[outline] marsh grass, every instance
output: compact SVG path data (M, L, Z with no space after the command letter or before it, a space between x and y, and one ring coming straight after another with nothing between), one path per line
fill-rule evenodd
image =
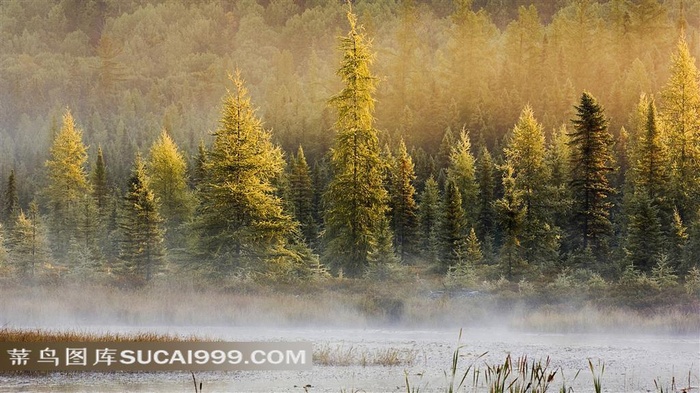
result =
M545 360L528 361L527 356L520 357L514 361L509 353L506 358L503 364L493 366L487 365L484 375L490 393L543 393L547 391L559 370L551 370L549 357Z
M684 381L685 386L679 388L676 383L676 378L672 377L669 385L663 383L660 378L654 379L655 392L660 393L690 393L695 390L695 391L700 390L700 386L693 386L692 381L692 372L689 370L686 381Z
M538 308L523 309L511 318L510 325L514 329L528 331L566 333L593 333L597 332L606 333L619 331L627 333L631 332L644 333L649 332L665 334L697 334L700 330L700 314L690 310L682 310L671 308L663 308L647 312L640 312L623 308L601 308L589 304L579 308L545 306Z
M595 393L602 393L602 376L605 370L605 365L599 361L597 367L594 367L592 360L588 359L589 368L592 374ZM601 371L596 372L596 369L598 369Z
M126 290L94 283L67 283L61 286L25 286L8 283L0 284L0 325L27 326L121 325L140 326L182 325L191 326L323 326L361 327L397 324L414 327L507 326L515 330L556 332L634 331L641 333L668 333L697 334L700 330L700 315L693 304L640 311L617 306L605 307L591 303L577 304L532 304L525 295L514 294L512 300L506 287L479 292L473 297L459 296L461 292L439 291L441 283L420 278L405 282L375 283L371 281L333 278L321 283L313 282L309 286L272 288L245 282L230 282L202 287L194 280L156 280L145 287Z
M0 342L184 342L207 341L217 341L215 340L207 340L194 336L178 336L148 332L141 332L125 334L117 333L102 333L98 334L86 332L74 331L56 331L40 329L22 329L6 327L0 328Z
M465 346L461 344L462 330L460 329L457 347L453 353L451 366L449 370L444 372L446 379L446 386L444 390L447 393L465 392L512 393L546 393L555 382L555 378L560 375L562 381L558 393L572 393L574 389L568 386L561 367L552 368L549 356L545 359L530 360L526 355L515 359L509 353L502 363L491 364L487 363L477 363L489 353L487 352L477 356L464 370L460 370L461 351ZM592 374L594 391L598 393L602 393L602 376L605 370L605 365L599 361L596 366L588 359L589 368ZM411 383L407 372L405 375L405 383L406 393L419 393L421 388ZM578 377L580 370L574 375L574 380ZM660 389L659 393L666 393Z
M323 345L314 348L313 361L314 365L321 366L363 366L361 367L376 366L392 367L401 366L410 366L414 364L417 357L418 351L411 349L388 348L368 349L351 346L346 347L342 345L330 346L332 345Z

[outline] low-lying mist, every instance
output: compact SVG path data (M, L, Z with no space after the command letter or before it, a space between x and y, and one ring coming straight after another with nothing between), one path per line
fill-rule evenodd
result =
M483 327L514 331L558 333L604 333L611 332L697 335L700 331L700 315L674 307L640 311L619 307L603 307L589 303L530 304L523 299L510 299L501 295L477 292L441 292L423 291L418 288L402 291L383 283L351 285L327 284L304 291L267 290L198 288L191 284L161 281L136 289L125 289L99 284L66 284L59 286L5 286L0 289L0 326L57 329L81 329L93 326L108 327L180 327L189 326L354 328L441 329Z

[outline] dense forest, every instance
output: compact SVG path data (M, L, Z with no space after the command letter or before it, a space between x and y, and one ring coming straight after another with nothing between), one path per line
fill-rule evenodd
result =
M593 280L623 280L630 277L700 282L700 93L697 60L700 56L700 0L437 0L319 1L315 0L167 1L68 0L31 2L10 0L0 2L0 219L0 275L31 281L76 277L134 284L179 271L199 271L211 277L248 276L285 280L332 275L383 279L417 266L467 284L476 276L513 281L553 279L566 270Z

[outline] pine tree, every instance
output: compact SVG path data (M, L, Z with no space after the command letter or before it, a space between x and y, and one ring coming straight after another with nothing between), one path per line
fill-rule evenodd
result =
M467 237L466 242L465 262L472 266L482 263L484 256L483 256L481 244L479 240L473 227L472 227Z
M368 259L369 265L381 271L383 267L388 267L388 265L395 265L400 262L395 253L394 252L393 237L389 221L386 217L383 217L379 225L379 231L377 236L376 245L369 254Z
M238 71L232 79L235 89L226 95L219 128L214 134L215 140L204 161L204 177L198 188L199 203L194 228L198 233L198 250L214 274L228 274L239 268L263 271L268 270L280 272L296 263L299 255L286 248L288 239L297 233L297 226L289 215L283 213L283 205L274 183L284 171L284 160L281 150L271 142L271 136L256 116L240 74Z
M438 258L442 272L458 264L463 260L466 247L466 222L465 215L462 205L462 200L459 188L453 181L448 181L446 185L444 198L442 206L437 236L438 248Z
M478 195L478 186L475 179L475 160L471 152L471 144L468 132L464 128L460 133L459 139L456 146L453 147L450 154L450 160L447 172L447 177L448 181L454 182L459 189L462 199L462 208L465 213L465 217L468 221L473 223L476 219L478 212L476 208Z
M76 235L73 240L77 243L84 254L95 260L101 259L101 255L98 244L99 238L103 233L101 230L102 226L101 217L94 200L90 195L84 195L81 202L81 209L79 212L79 220L76 229ZM69 260L69 263L75 262Z
M93 196L101 219L105 219L108 214L110 203L110 193L107 176L107 171L101 146L98 149L95 167L92 174Z
M535 119L531 108L526 106L513 130L512 135L505 149L505 153L507 164L514 169L516 191L521 194L525 209L525 214L523 218L521 234L523 253L526 262L530 264L539 263L556 258L556 253L558 249L557 236L554 226L548 186L549 178L549 169L546 165L545 159L546 155L545 138L543 128Z
M496 222L495 212L493 208L493 202L495 201L496 183L496 168L491 155L487 148L483 147L477 160L477 167L475 173L478 186L479 204L479 214L476 224L477 232L481 238L495 238Z
M377 236L380 230L378 226L387 211L388 194L383 185L383 164L381 160L377 131L373 126L374 93L376 82L369 69L373 56L370 50L370 45L361 28L356 23L356 16L349 10L350 33L341 39L340 48L343 58L338 74L344 82L344 89L330 101L338 110L338 119L335 124L337 132L335 146L331 152L333 178L325 194L326 209L325 216L327 246L323 257L337 268L341 268L350 276L359 276L368 264L368 257L377 243Z
M611 182L614 189L623 189L626 182L626 177L629 171L630 162L630 158L628 155L630 151L630 136L625 127L623 126L620 130L618 135L614 143L614 159L617 165L615 169L616 173Z
M161 214L171 232L178 225L189 220L192 210L192 198L188 189L186 175L187 169L185 159L175 143L164 129L151 147L147 164L147 170L151 188L159 201Z
M611 233L612 227L609 217L612 204L607 200L613 191L608 182L608 175L613 171L611 150L613 143L612 137L607 128L607 121L604 116L603 109L589 93L584 92L581 98L581 103L577 108L577 118L573 120L574 130L569 134L571 151L570 171L571 175L570 186L572 191L573 203L574 236L580 240L580 247L584 250L590 247L594 254L600 259L606 251L605 246L607 238Z
M664 250L664 242L658 208L653 202L647 193L638 193L633 198L631 210L629 216L628 231L625 248L627 255L627 260L635 267L646 272L650 272L659 259Z
M688 234L687 241L684 248L685 254L685 259L681 271L689 271L694 268L696 269L700 269L700 214L698 214L696 219L690 223L687 234Z
M115 229L116 225L110 229L110 222L112 210L115 203L115 199L108 183L107 168L104 158L102 147L98 147L97 157L91 179L93 187L93 198L97 216L97 229L95 234L92 235L96 237L97 243L97 250L100 254L109 256L109 250L111 247L109 235L111 230ZM83 208L84 215L83 219L87 221L92 207L84 203ZM116 256L116 252L113 256Z
M10 173L4 195L3 202L3 212L2 221L9 230L13 226L20 209L14 168Z
M48 203L50 228L53 236L52 244L58 257L63 256L71 238L75 237L78 223L79 212L82 208L82 196L90 194L91 189L86 172L87 155L86 148L81 141L82 133L76 126L70 111L66 111L63 117L62 127L55 137L50 152L50 159L45 163L48 170L48 183L44 193Z
M289 180L289 197L294 218L300 225L301 232L307 244L313 248L317 247L318 227L314 218L313 204L314 194L315 193L311 177L310 169L307 163L303 148L299 146L296 156L291 158L289 168L288 178Z
M631 167L632 172L629 180L632 184L634 192L646 194L647 198L657 206L669 200L667 191L668 181L669 159L667 149L662 138L661 131L658 126L656 116L656 108L653 99L648 102L646 121L642 134L638 138L632 151L633 159Z
M207 150L203 140L200 140L198 147L197 155L196 155L193 167L194 167L192 175L190 178L191 182L191 187L196 189L204 178L204 169L207 158Z
M501 263L509 280L512 280L516 272L519 272L523 262L521 257L522 253L520 241L520 237L522 230L523 220L526 213L526 208L523 201L522 192L516 188L515 184L514 171L511 165L506 164L502 180L504 191L503 197L496 201L494 205L499 221L504 240L501 249Z
M392 172L390 193L391 197L391 202L392 218L391 222L394 235L395 248L401 260L405 260L407 255L413 253L416 240L417 220L417 206L415 200L415 189L413 185L415 178L414 167L413 162L406 149L405 143L402 138L399 146L399 150L394 162L394 167Z
M35 255L36 250L32 241L32 222L25 216L24 212L20 212L15 222L10 243L11 251L11 255L13 262L15 275L21 279L32 279L34 276L36 260Z
M694 59L691 55L685 39L681 38L673 55L671 69L671 77L662 91L662 102L660 116L663 122L666 138L665 142L669 149L672 170L671 177L671 185L674 202L684 220L692 219L700 206L700 75Z
M455 142L454 137L452 130L448 127L445 131L442 138L437 155L436 161L437 171L446 171L449 165L451 153L454 147Z
M548 187L548 191L551 196L550 203L552 208L553 224L556 228L564 228L568 227L570 223L572 200L569 184L570 176L570 158L571 152L568 143L568 139L566 127L562 126L553 133L551 142L547 151L546 164L550 171L550 177ZM563 251L569 251L568 242L562 242Z
M163 246L164 232L162 228L163 220L158 212L159 204L150 186L145 167L140 155L137 155L128 185L128 189L123 200L122 216L119 223L120 235L120 259L124 262L120 274L137 282L142 280L149 281L161 269L164 264L165 251Z
M314 191L312 215L319 228L322 228L324 215L324 194L331 179L329 157L325 156L320 160L315 160L311 172L312 184ZM318 241L320 250L323 246L323 238L319 237Z
M418 209L418 232L420 240L420 247L424 255L431 259L435 259L436 247L436 233L440 220L439 214L440 210L440 202L439 187L437 182L432 175L426 181L424 189L420 196L420 203Z
M449 266L445 281L446 285L457 285L461 287L465 287L473 286L476 281L475 266L483 261L483 254L481 250L481 245L478 239L474 228L471 228L468 236L466 237L462 257L455 266Z
M416 179L415 182L416 192L422 192L425 183L430 176L434 176L436 173L436 164L434 158L426 152L423 148L414 146L411 150L409 154L413 159L415 168Z
M669 249L668 253L671 264L682 272L682 270L684 263L684 254L688 239L687 229L684 224L677 209L674 209L672 221L672 227L669 238Z
M40 272L43 265L49 261L49 252L48 245L40 219L36 202L31 202L29 210L29 216L25 215L23 211L20 211L8 239L8 246L10 259L13 265L15 275L22 279L31 280L35 277L36 273Z

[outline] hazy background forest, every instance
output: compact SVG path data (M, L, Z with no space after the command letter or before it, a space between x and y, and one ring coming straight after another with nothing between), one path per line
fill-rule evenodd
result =
M287 152L294 152L302 143L309 163L321 159L331 146L333 116L326 101L341 88L335 73L340 59L336 39L348 29L342 2L325 1L86 1L6 1L0 3L0 95L0 177L6 180L11 169L16 169L21 206L25 207L44 183L43 170L52 137L66 107L70 108L89 146L90 162L94 162L98 146L102 146L109 166L110 183L124 190L135 151L146 152L164 127L189 159L195 156L200 139L208 143L220 117L222 98L228 85L227 75L239 67L264 124ZM679 36L679 23L685 25L689 50L696 59L700 56L700 2L692 0L546 1L473 1L464 15L458 17L452 0L417 1L414 5L396 1L358 1L354 8L372 41L376 58L372 71L380 80L376 96L377 128L394 140L401 134L409 145L436 156L444 132L449 126L456 134L465 124L475 144L482 139L494 152L528 103L547 134L570 121L582 90L588 90L604 105L614 136L628 124L642 92L656 94L669 79L671 56Z
M483 278L494 281L486 289L505 285L498 277L506 277L521 293L535 291L530 281L544 280L564 288L581 284L594 293L612 282L622 282L630 291L647 290L656 294L667 285L683 296L697 296L699 288L700 224L697 176L683 179L665 152L669 180L645 200L633 198L645 185L634 164L644 154L639 146L656 123L647 121L658 108L663 144L673 139L667 119L675 63L696 71L691 98L697 100L697 60L700 56L700 0L432 0L418 1L370 0L353 2L353 10L371 43L371 73L378 79L374 120L386 168L390 207L396 211L392 168L410 168L413 244L403 244L396 217L387 210L387 233L378 228L368 261L388 260L393 268L370 272L377 278L412 276L394 265L426 265L428 272L443 274L457 287L473 286ZM302 238L290 247L313 274L339 273L326 254L324 195L333 178L329 151L334 145L337 114L328 101L344 87L336 73L344 57L337 40L348 32L347 8L343 2L310 0L172 1L63 0L59 1L0 1L0 173L3 207L5 276L30 275L19 262L28 251L55 275L118 273L126 250L124 201L139 197L129 187L158 166L158 155L181 157L184 192L173 201L155 191L154 204L164 218L151 235L165 237L164 248L153 255L168 272L199 263L208 255L195 252L191 232L208 233L219 224L192 223L193 214L208 214L202 203L202 163L215 140L213 133L221 127L223 101L228 91L248 90L252 107L289 165L270 180L286 211L300 223ZM609 183L610 239L592 253L571 240L567 138L585 90L602 106L611 137ZM59 136L74 124L86 146L83 169L96 199L79 209L84 224L62 233L53 204L61 192L54 178ZM507 215L520 185L508 183L524 173L518 168L517 125L543 134L538 163L548 171L536 203L563 201L549 205L545 233L523 227L513 234L508 219L523 221L524 208ZM461 180L461 219L449 248L459 243L459 256L443 251L451 188ZM301 148L311 211L305 217L295 213ZM690 150L687 168L697 168L699 120L690 118L686 132ZM21 237L32 233L32 241L21 247Z

